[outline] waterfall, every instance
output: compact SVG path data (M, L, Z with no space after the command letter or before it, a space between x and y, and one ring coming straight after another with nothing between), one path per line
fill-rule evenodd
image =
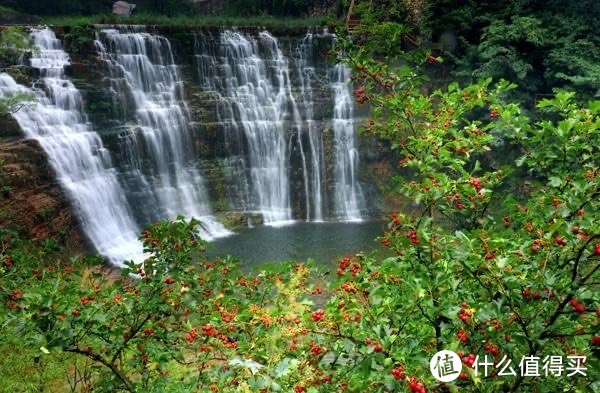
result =
M333 121L335 158L334 181L334 198L335 214L341 219L347 221L362 221L361 211L364 207L364 200L361 187L357 178L358 173L359 155L357 147L357 136L354 123L354 109L350 81L350 70L344 64L336 64L331 71L331 86L333 90L335 99Z
M267 53L264 59L259 52L259 41L231 29L221 33L219 39L219 47L215 50L203 47L197 42L198 73L204 88L217 93L228 103L220 106L226 109L218 112L219 121L227 125L226 129L229 135L237 132L243 134L250 180L251 196L250 206L262 214L266 223L272 225L290 223L292 218L290 204L289 177L289 155L286 139L286 122L290 116L288 106L292 97L287 63L280 50L276 39L266 32L261 33L259 39ZM298 121L297 108L293 114L295 123Z
M103 29L97 34L96 46L101 58L106 62L109 68L114 90L119 92L122 105L131 104L135 111L135 124L125 137L122 145L137 192L146 207L146 220L173 218L179 214L201 220L203 237L209 239L230 234L212 215L202 177L195 166L193 146L190 127L190 117L184 98L183 83L176 65L169 40L163 37L147 33L143 29L124 26L118 29L114 28Z
M40 87L31 89L18 85L8 74L0 74L0 96L8 96L19 92L31 94L38 101L33 104L24 106L13 115L27 136L38 141L46 153L59 182L71 201L85 233L99 253L105 256L111 263L120 264L125 260L138 260L142 258L142 245L137 241L138 228L129 212L129 208L122 189L117 180L110 156L97 133L92 130L83 109L83 103L80 93L65 76L64 68L70 64L70 59L51 29L34 29L31 34L35 44L40 49L31 57L31 65L40 71Z
M325 163L322 141L316 126L314 116L314 101L312 85L316 77L316 71L314 66L312 57L313 47L313 32L308 32L301 42L297 49L297 58L296 65L300 83L300 97L303 104L305 115L304 120L308 137L310 152L311 174L310 185L310 194L307 190L307 222L311 220L318 222L323 222L323 192L322 181L325 168L324 161ZM312 213L310 207L310 197L311 195L314 207ZM300 144L302 147L302 140Z
M266 222L271 224L291 219L290 204L291 172L303 185L302 195L292 196L303 202L305 219L309 221L323 221L328 197L325 184L327 169L322 129L317 122L331 122L334 136L333 141L332 201L334 217L345 221L360 221L364 205L363 194L357 177L359 164L349 68L341 65L330 66L326 64L317 71L316 66L319 62L314 56L313 39L317 38L330 45L335 42L335 36L325 31L321 34L309 31L287 57L276 38L264 31L256 35L244 34L234 29L221 31L218 37L201 33L195 35L195 52L200 85L211 98L216 98L218 123L228 138L226 142L232 156L239 157L232 161L248 168L248 181L240 183L235 190L249 184L251 194L247 208L262 212ZM333 113L328 119L320 118L327 112L321 108L315 113L314 85L333 93ZM297 160L293 169L290 160L291 148L295 148ZM297 84L293 84L290 78L290 70L295 72ZM294 137L286 145L286 137ZM293 62L288 61L289 55L293 56Z

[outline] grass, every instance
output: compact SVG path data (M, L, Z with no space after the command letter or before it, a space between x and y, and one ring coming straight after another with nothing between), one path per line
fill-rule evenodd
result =
M182 16L170 16L140 13L129 18L125 18L110 14L102 14L90 16L71 16L49 17L42 18L39 23L58 26L82 26L98 24L129 24L152 25L178 26L201 27L230 26L237 26L241 27L248 26L300 28L314 26L328 25L333 20L323 17L289 18L281 18L269 16L253 16L247 17L229 16L213 16L209 17L180 15Z
M69 391L66 374L73 365L74 359L70 359L65 356L56 354L45 354L40 350L35 350L18 342L15 337L4 337L0 345L0 351L3 355L0 359L0 393L58 392L63 391Z

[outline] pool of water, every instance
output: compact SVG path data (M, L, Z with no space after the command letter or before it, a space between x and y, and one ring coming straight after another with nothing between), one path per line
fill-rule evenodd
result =
M274 227L264 226L245 229L232 236L215 240L209 243L207 253L209 257L216 257L230 255L239 259L242 266L251 268L268 262L297 261L304 261L310 258L320 264L331 264L342 256L355 254L361 251L368 252L375 250L383 251L381 246L375 239L383 233L384 223L380 221L366 221L357 223L311 223L301 222L291 225L280 227Z

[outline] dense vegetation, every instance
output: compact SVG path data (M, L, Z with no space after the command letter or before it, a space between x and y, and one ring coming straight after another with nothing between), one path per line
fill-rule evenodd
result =
M258 15L265 14L277 16L299 16L306 15L315 7L324 7L337 4L335 0L226 0L212 3L220 3L218 9L232 15ZM89 0L85 1L55 0L40 1L36 0L1 0L0 4L20 12L35 15L89 15L109 13L115 0ZM195 13L201 14L203 4L212 1L196 2L189 0L138 0L128 2L136 5L140 12L171 16Z
M539 100L535 111L526 110L511 98L515 84L487 79L464 85L453 83L429 94L425 72L442 66L442 58L417 51L403 52L396 42L409 29L402 9L389 9L384 17L358 5L364 22L352 37L340 37L338 57L353 69L357 104L368 104L373 114L363 131L380 137L399 153L403 177L390 179L397 192L417 204L417 208L392 215L380 241L397 255L380 261L376 255L357 254L339 259L334 279L309 264L291 262L244 274L231 259L209 260L203 257L204 243L195 235L196 222L181 219L154 225L141 235L148 257L140 266L133 263L119 273L103 271L99 258L66 259L55 241L34 244L6 229L0 231L0 347L6 355L0 362L5 391L37 391L244 392L248 391L321 392L445 391L520 392L594 391L598 389L600 226L600 126L600 101L579 104L575 92L557 91L554 97ZM441 348L459 352L464 366L458 380L448 385L435 380L429 370L429 359ZM519 360L526 355L540 364L540 377L498 376L497 364L509 364L519 375ZM491 376L475 375L476 354L493 362ZM493 152L509 144L520 157L499 162ZM551 361L557 355L564 362L560 377L555 365L547 375L541 367ZM515 170L527 175L518 185L506 181ZM567 377L578 364L586 373Z

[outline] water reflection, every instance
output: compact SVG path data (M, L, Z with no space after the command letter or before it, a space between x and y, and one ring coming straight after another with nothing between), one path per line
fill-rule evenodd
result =
M332 263L341 256L354 254L361 251L368 252L375 250L383 251L382 247L375 239L383 233L384 223L380 221L368 221L357 223L299 223L295 225L276 228L265 226L244 230L236 235L229 237L215 240L208 245L208 256L213 257L231 255L238 258L244 267L252 267L269 262L278 262L290 260L303 261L310 258L321 264L328 264Z

